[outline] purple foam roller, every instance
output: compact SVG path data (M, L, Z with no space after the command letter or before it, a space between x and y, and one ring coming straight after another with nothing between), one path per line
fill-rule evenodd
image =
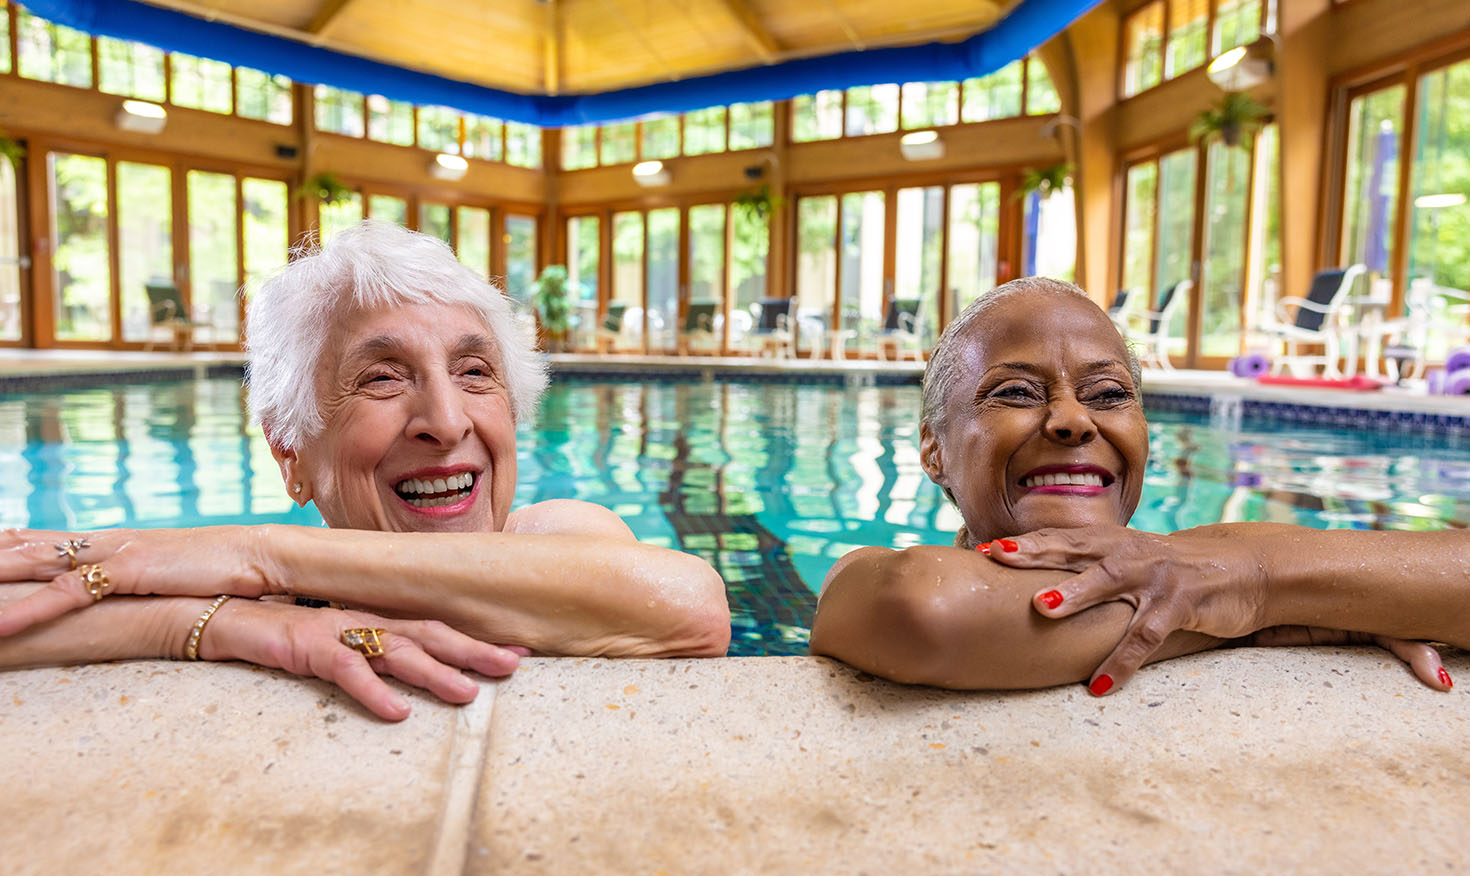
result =
M1269 372L1270 362L1269 357L1259 353L1249 353L1232 359L1229 366L1231 373L1241 378L1257 378Z
M1462 347L1451 352L1448 356L1445 363L1445 369L1446 374L1451 375L1459 371L1470 368L1470 348Z
M1455 371L1446 373L1442 390L1443 394L1450 395L1470 395L1470 366Z

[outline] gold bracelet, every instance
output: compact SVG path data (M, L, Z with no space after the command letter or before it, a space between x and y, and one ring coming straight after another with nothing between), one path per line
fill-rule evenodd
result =
M220 595L213 600L192 626L185 650L185 658L192 661L198 661L198 650L205 627L220 607L232 597L231 595Z

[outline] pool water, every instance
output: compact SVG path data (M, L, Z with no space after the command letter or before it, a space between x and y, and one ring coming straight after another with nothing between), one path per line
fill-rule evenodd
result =
M643 541L700 554L717 567L727 582L733 614L733 655L804 654L816 593L831 562L858 545L949 544L960 519L918 467L916 386L858 387L736 382L598 382L570 380L553 383L535 421L519 428L517 506L550 498L576 498L605 505L622 516ZM267 522L322 525L313 508L298 509L288 500L275 463L258 429L248 428L240 382L226 378L0 397L0 526L81 530L119 526L156 527ZM1142 504L1132 524L1148 531L1169 531L1218 521L1267 520L1324 528L1439 529L1470 524L1470 447L1439 438L1294 428L1248 420L1236 430L1216 429L1204 418L1163 413L1151 418L1151 452Z

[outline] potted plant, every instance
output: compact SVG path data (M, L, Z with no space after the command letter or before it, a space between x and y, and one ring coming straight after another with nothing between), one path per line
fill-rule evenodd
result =
M1269 109L1243 92L1227 92L1218 104L1210 107L1197 116L1189 129L1189 140L1196 143L1219 137L1226 146L1233 147L1243 143L1248 147L1265 122L1265 118L1270 114Z
M296 195L301 198L310 197L316 198L322 205L330 205L346 199L352 195L354 190L343 182L332 172L321 172L306 179L296 191Z
M567 284L568 272L564 265L549 265L543 269L540 275L531 285L531 302L538 315L541 326L547 337L549 350L557 352L564 348L567 334L572 325L571 300Z
M1024 172L1014 198L1022 199L1035 192L1043 199L1047 198L1065 188L1073 172L1073 165L1066 163L1061 163L1040 169L1028 168Z

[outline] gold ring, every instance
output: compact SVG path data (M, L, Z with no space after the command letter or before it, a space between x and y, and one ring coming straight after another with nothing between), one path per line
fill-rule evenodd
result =
M58 556L65 556L69 558L70 562L70 569L74 570L78 568L77 557L77 551L90 547L89 542L83 538L81 539L69 539L55 545Z
M105 595L107 588L111 586L110 578L99 564L87 564L79 567L84 585L87 591L92 597L94 602L99 600Z
M351 628L343 630L341 634L341 641L346 645L358 651L368 658L383 656L384 652L382 641L382 636L386 635L386 630L379 628Z

